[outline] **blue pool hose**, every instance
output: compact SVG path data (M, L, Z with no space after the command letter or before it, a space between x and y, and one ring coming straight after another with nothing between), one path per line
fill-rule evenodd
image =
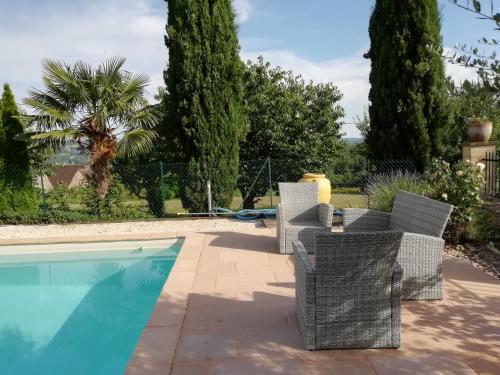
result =
M224 208L215 208L211 211L215 214L232 215L239 220L253 220L261 218L272 218L276 216L276 209L245 209L234 212L228 209ZM334 215L338 216L342 216L342 212L339 210L335 210Z

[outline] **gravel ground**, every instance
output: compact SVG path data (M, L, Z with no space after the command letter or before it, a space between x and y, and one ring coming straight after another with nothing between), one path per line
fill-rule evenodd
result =
M57 224L43 225L8 225L0 226L0 239L38 238L51 237L80 236L111 235L129 234L158 233L193 232L226 230L231 231L259 227L263 225L261 220L240 221L229 219L197 219L195 220L165 220L159 221L137 222L104 223L92 224L67 224L61 225Z
M500 251L495 249L495 250L490 249L483 245L468 243L463 245L445 245L445 255L454 256L474 266L483 270L495 278L500 279Z

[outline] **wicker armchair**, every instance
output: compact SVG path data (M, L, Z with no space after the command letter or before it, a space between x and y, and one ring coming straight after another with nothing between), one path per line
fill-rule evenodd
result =
M293 242L295 254L296 298L296 308L299 325L305 345L308 350L346 348L398 348L400 344L400 292L402 271L396 261L402 233L397 231L366 233L341 233L317 234L315 238L315 255L309 255L302 244L298 240Z
M404 232L399 253L398 261L403 269L402 299L407 300L431 300L443 298L442 272L442 254L445 241L441 238L452 210L453 206L411 193L400 191L397 196L391 213L386 213L374 210L360 209L343 209L344 232L362 232L392 230L400 230Z
M279 189L281 201L277 208L277 234L279 245L280 253L293 253L292 241L297 239L301 241L307 249L313 249L314 234L318 232L331 232L334 207L329 204L318 204L318 195L317 184L313 183L279 183Z

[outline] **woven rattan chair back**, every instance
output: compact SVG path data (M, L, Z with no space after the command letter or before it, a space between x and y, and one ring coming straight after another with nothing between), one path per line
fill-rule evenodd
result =
M441 238L442 236L453 207L451 205L424 197L411 193L402 191L397 194L391 215L390 230L399 230L407 232L422 234Z
M279 183L279 190L281 203L285 210L287 219L289 222L298 221L318 221L318 188L316 183Z
M384 347L393 345L394 336L391 330L393 297L391 290L391 285L400 244L403 233L398 231L388 231L384 232L329 234L317 234L315 242L316 260L316 347Z

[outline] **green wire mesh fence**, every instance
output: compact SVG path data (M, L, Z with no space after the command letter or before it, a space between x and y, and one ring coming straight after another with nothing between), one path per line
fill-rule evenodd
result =
M15 221L18 217L23 222L34 220L41 214L51 222L147 219L175 217L189 212L183 204L183 191L190 186L204 187L208 181L203 181L201 177L188 173L188 164L159 162L145 165L124 165L114 166L108 182L108 189L105 199L98 199L90 181L91 172L87 165L69 165L46 168L42 171L23 171L9 170L3 171L0 177L0 218L4 222ZM342 162L337 165L318 167L304 161L293 160L268 159L241 161L232 201L227 208L234 211L250 208L274 208L279 203L278 182L297 182L306 172L325 173L332 183L332 203L336 208L355 207L368 207L369 203L365 189L369 179L375 175L397 171L415 171L415 165L410 161L385 161L375 162L362 159Z

